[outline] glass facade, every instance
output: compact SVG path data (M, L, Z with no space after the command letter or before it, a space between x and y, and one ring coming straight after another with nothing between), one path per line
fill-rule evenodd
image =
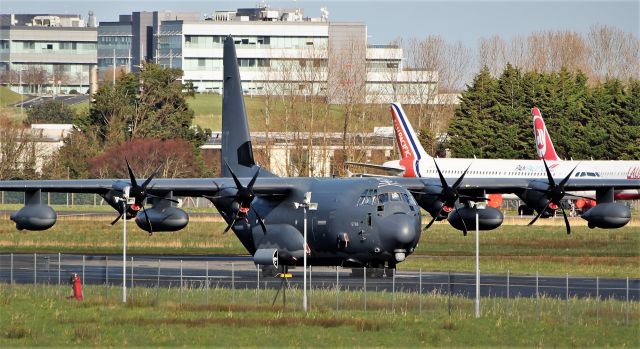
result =
M59 54L66 54L70 53L81 54L95 54L97 48L96 43L90 42L66 41L27 41L15 40L11 42L9 49L13 53L36 53Z
M324 37L304 37L288 36L284 37L276 36L236 36L234 41L238 49L249 47L259 47L285 49L296 48L298 49L308 47L326 47L328 43L328 38ZM211 35L212 36L196 35L185 35L185 48L196 49L222 48L225 36Z
M24 93L62 93L77 92L86 93L89 83L90 68L95 65L97 56L96 29L84 27L48 27L13 25L2 28L7 34L0 42L0 51L4 54L0 64L0 69L9 70L22 81L22 88L17 84L11 84L12 90Z
M238 58L238 64L241 70L245 70L255 68L254 70L266 70L266 68L271 68L274 70L291 69L311 67L318 68L325 68L327 65L327 60L319 60L297 59L293 60L281 59L257 58ZM220 58L185 58L183 69L186 70L222 70L223 66L223 60Z
M113 48L121 50L123 49L127 50L131 47L131 43L132 39L131 34L126 36L99 36L97 42L99 48L108 48L113 49Z

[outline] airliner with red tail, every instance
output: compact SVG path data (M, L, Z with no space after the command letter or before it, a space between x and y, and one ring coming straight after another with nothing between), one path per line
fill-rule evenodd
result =
M561 161L560 157L558 156L541 114L539 108L535 107L531 111L533 122L534 134L538 159L544 159L548 161ZM618 200L636 200L640 199L640 190L616 190L613 197ZM627 178L640 178L640 167L636 166L628 166ZM600 173L596 170L584 171L576 172L575 177L599 177ZM592 162L597 167L600 161L582 161L581 163L588 169ZM616 161L607 163L610 167L611 164L622 163L622 167L626 163L637 163L637 161ZM596 205L593 203L585 202L589 206ZM611 172L609 168L607 172Z

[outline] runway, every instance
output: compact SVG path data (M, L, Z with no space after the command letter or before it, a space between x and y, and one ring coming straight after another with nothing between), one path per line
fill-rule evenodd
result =
M136 287L193 287L203 287L208 280L210 287L257 288L277 288L281 279L263 275L254 264L251 256L219 256L137 255L127 258L127 283ZM0 259L0 282L8 283L12 281L19 284L66 284L71 273L77 272L86 284L94 285L107 284L117 286L122 285L122 255L20 254L1 254ZM550 276L481 274L481 284L480 293L482 297L529 297L544 296L564 299L568 297L596 297L635 301L640 300L640 279L626 279L583 277L566 277ZM362 291L365 285L368 292L437 292L475 298L475 275L470 273L459 273L425 272L398 270L394 276L392 271L386 271L386 275L381 277L364 276L347 268L323 267L313 267L309 281L313 289L335 289L337 284L340 290ZM289 270L294 275L290 280L291 287L302 287L302 267Z

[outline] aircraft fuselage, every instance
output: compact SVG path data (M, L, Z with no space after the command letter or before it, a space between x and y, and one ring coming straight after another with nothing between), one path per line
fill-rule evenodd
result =
M302 264L304 240L304 213L302 208L295 208L294 202L303 202L306 191L312 193L311 202L317 203L317 210L307 210L308 264L315 265L371 266L395 265L413 252L420 238L421 224L420 209L410 193L404 188L382 179L370 178L320 179L288 178L294 188L285 199L257 195L246 218L236 221L232 229L251 255L258 249L279 249L281 263L292 265ZM233 221L234 213L231 200L221 199L213 202L228 223ZM263 218L266 228L266 234L259 224L255 211ZM231 194L235 189L223 189Z

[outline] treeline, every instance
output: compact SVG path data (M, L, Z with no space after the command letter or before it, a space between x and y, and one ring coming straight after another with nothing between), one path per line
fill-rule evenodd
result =
M496 35L488 38L479 39L478 52L478 62L480 67L486 66L493 76L498 76L508 62L524 71L553 72L558 72L562 67L574 72L581 71L591 80L600 81L615 77L624 80L632 78L636 79L640 78L640 42L636 33L628 33L618 28L604 25L593 25L586 34L573 31L559 30L538 31L527 35L516 36L508 40Z
M509 63L498 78L493 77L488 67L483 68L462 93L461 102L448 129L448 138L445 144L455 157L511 158L534 159L536 155L532 123L531 108L535 106L540 108L558 155L563 158L584 159L607 159L616 160L640 158L640 81L634 78L624 81L614 77L589 85L587 75L579 71L572 72L564 68L557 72L523 72Z

